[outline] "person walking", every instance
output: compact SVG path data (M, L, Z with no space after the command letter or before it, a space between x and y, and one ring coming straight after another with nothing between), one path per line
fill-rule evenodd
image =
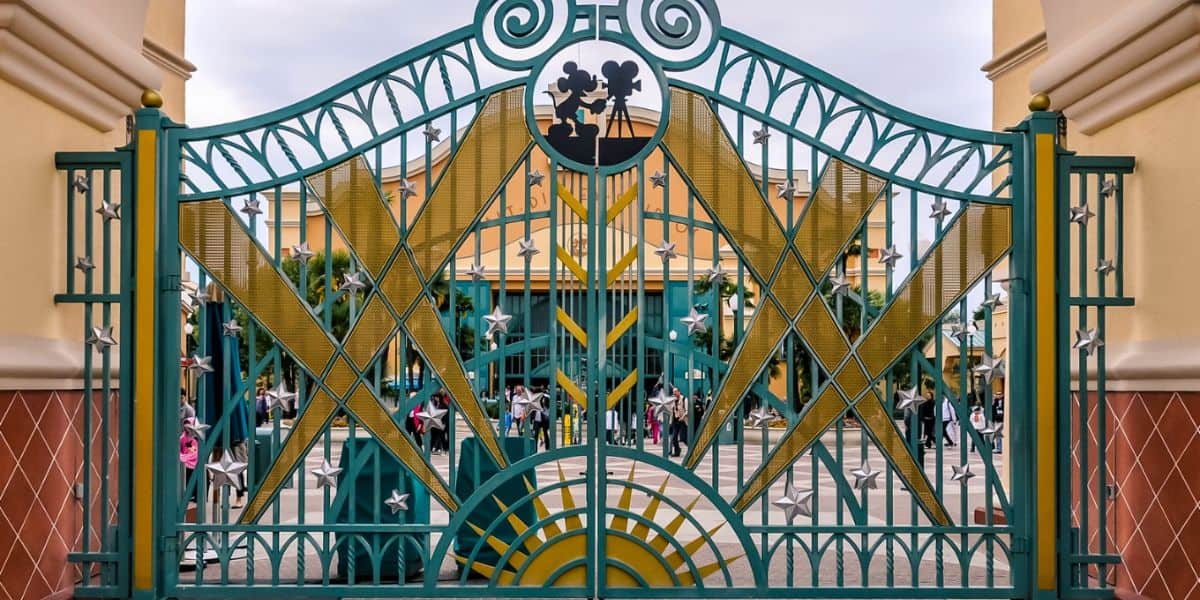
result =
M675 400L672 410L671 437L671 455L678 458L681 454L680 443L686 439L688 429L687 424L688 416L690 412L687 403L677 389L675 392Z
M645 418L646 422L648 425L649 433L653 444L657 446L660 442L660 437L661 429L660 416L656 414L653 405L647 404Z
M957 443L952 435L951 426L957 426L957 421L956 414L948 398L944 398L941 404L942 436L945 442L945 447L954 447Z
M519 403L510 403L513 416L513 422L516 427L519 436L525 435L525 421L528 414L528 410L525 404ZM518 385L513 388L512 399L514 402L520 399L528 397L528 393L523 385Z
M255 428L260 427L269 422L270 404L264 388L260 387L256 389L255 402Z
M606 423L605 428L606 442L611 445L616 444L616 438L620 425L620 420L618 411L614 407L608 409L605 414Z
M918 414L923 440L923 444L925 448L933 448L937 441L934 434L936 418L936 404L927 397L926 401L922 402L918 409Z
M991 415L992 425L996 432L994 439L994 453L999 454L1003 452L1003 434L1005 415L1005 398L1003 394L998 394L993 397L991 408Z

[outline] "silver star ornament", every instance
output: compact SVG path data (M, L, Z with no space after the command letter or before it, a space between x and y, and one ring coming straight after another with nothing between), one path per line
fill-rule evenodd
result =
M970 331L968 327L958 323L955 323L950 326L950 336L956 339L961 343L966 341L970 336Z
M943 198L937 198L932 205L931 208L930 218L934 219L940 222L952 214Z
M243 329L234 318L229 321L222 323L222 330L223 336L230 337L236 337Z
M339 287L339 291L345 291L351 294L354 294L366 288L367 284L362 279L363 276L361 272L344 273L342 283Z
M246 463L235 461L230 457L230 453L227 450L218 461L206 464L206 469L211 477L213 487L220 487L228 486L238 488L236 480L238 475L242 473L247 467Z
M1085 227L1095 215L1086 204L1070 207L1070 221Z
M1090 329L1080 329L1075 331L1076 341L1073 346L1076 349L1082 350L1085 354L1094 355L1099 348L1105 345L1104 341L1100 336L1097 329L1094 328Z
M831 292L833 296L843 296L847 295L850 289L850 283L843 275L836 273L830 276L829 280L831 287Z
M422 132L425 138L430 142L440 142L441 129L434 127L432 123L428 123Z
M84 194L90 190L90 185L87 178L83 175L77 175L73 182L74 189L80 194Z
M1115 194L1117 186L1115 181L1111 179L1106 179L1102 184L1100 188L1100 192L1101 196L1107 198Z
M412 182L406 179L402 179L399 183L399 190L402 200L417 196L417 188Z
M985 353L981 358L979 364L974 368L974 372L982 377L984 381L990 383L992 379L998 376L1003 377L1004 373L1003 365L1003 361Z
M973 478L976 474L971 471L970 463L966 463L960 466L954 465L951 466L952 472L951 481L958 481L965 487L968 483L969 479Z
M239 211L248 216L260 215L263 214L260 204L260 200L256 198L251 198L246 200L243 206Z
M93 346L98 350L102 352L113 346L117 345L117 341L113 338L111 325L106 327L93 327L89 336L85 342Z
M776 419L775 414L761 406L749 413L748 417L750 426L754 428L765 428L772 424Z
M540 170L535 170L527 175L527 187L541 187L545 176Z
M898 392L899 400L896 406L897 409L904 410L911 408L915 410L918 406L927 400L915 387L907 389L900 389Z
M408 510L408 501L411 495L407 493L402 494L397 490L393 488L389 497L384 500L384 504L390 510L392 514L396 514L403 510Z
M342 473L343 469L334 466L327 460L323 460L321 467L310 472L317 478L317 488L335 488L337 485L337 476Z
M994 311L1004 304L1000 295L998 294L994 294L986 297L981 306L989 310Z
M765 125L759 130L752 131L753 139L753 144L758 145L765 144L771 135L767 127Z
M718 285L724 281L726 277L726 273L723 269L721 265L718 263L709 268L706 274L706 278L709 283L714 285Z
M302 243L291 246L291 258L302 264L307 264L314 255L314 253L307 242L302 242Z
M861 490L878 488L877 479L881 472L877 470L873 470L869 463L864 462L859 468L849 472L855 479L853 487Z
M663 240L656 248L654 252L658 255L663 262L667 262L673 259L677 258L676 243Z
M496 305L491 313L483 316L484 322L488 325L487 334L491 335L497 333L502 333L507 334L512 315L504 313L499 305Z
M650 175L650 180L653 188L661 188L665 187L667 176L664 172L660 171L656 171Z
M1106 259L1100 259L1096 268L1095 267L1095 272L1099 274L1102 278L1111 273L1115 272L1116 268L1113 261Z
M193 354L191 358L191 362L188 368L194 373L199 374L212 373L214 370L211 364L212 358L211 356L201 356Z
M903 258L903 254L900 253L895 245L880 250L879 259L879 263L885 265L889 268L894 268L899 259Z
M666 386L663 386L657 395L649 399L654 411L656 417L670 412L675 404L675 400L674 396L666 392Z
M269 402L268 410L272 410L278 408L283 411L289 410L291 404L297 397L295 393L288 391L284 383L280 382L276 388L271 389L266 392Z
M786 518L789 524L798 516L812 517L810 501L813 495L813 490L809 489L798 489L789 484L785 488L785 495L771 503L775 506L783 510Z
M182 427L185 432L192 437L198 440L204 440L206 432L210 427L209 425L199 422L198 420L193 418L184 423Z
M74 264L74 268L84 273L88 273L95 269L95 266L91 258L87 256L79 256Z
M474 263L467 269L466 274L474 281L479 281L485 278L486 273L485 268L482 264Z
M120 211L121 205L113 203L103 202L94 212L102 217L105 222L108 222L120 218Z
M705 333L708 329L706 322L708 318L708 314L701 314L696 311L695 307L692 307L688 315L679 320L687 327L688 336L692 336L698 333Z
M519 248L518 255L528 261L532 259L536 255L540 253L540 251L536 246L534 240L530 239L523 239L518 241Z
M447 409L435 407L427 404L422 410L415 415L418 420L420 420L426 430L435 429L446 429L440 417L447 413Z
M777 198L782 199L793 200L796 193L796 189L792 180L788 180L777 185Z

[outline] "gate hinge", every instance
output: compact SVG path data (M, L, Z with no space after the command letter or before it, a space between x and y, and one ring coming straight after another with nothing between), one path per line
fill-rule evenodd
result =
M177 275L165 275L161 277L160 287L160 291L182 291L182 286L181 277Z
M1014 536L1012 539L1012 552L1015 554L1028 554L1030 551L1030 542L1029 538L1022 536Z

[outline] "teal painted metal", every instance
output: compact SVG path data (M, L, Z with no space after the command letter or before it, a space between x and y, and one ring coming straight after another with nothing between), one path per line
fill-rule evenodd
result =
M66 223L66 247L65 292L54 297L57 304L82 306L82 339L90 336L94 327L113 327L118 348L94 354L86 344L83 350L83 372L95 375L83 378L81 421L82 463L79 467L81 496L80 547L66 557L84 572L97 574L76 586L76 595L83 597L121 597L129 595L131 540L123 533L129 531L131 514L131 402L129 369L114 369L131 363L131 345L119 343L132 337L132 288L126 268L132 254L132 226L126 221L107 220L94 212L105 204L130 206L133 189L131 148L107 152L60 152L55 155L56 168L65 173ZM76 261L82 257L91 261L93 269L76 269Z
M161 129L161 160L159 267L166 283L159 292L157 465L157 595L176 597L320 596L397 597L874 597L885 587L890 597L1032 597L1030 542L1039 490L1032 488L1032 314L1024 282L1030 273L1031 127L998 133L950 126L899 110L748 36L726 29L712 0L597 5L539 0L481 1L474 23L382 63L292 107L226 125L187 129L143 111L139 125ZM438 187L438 145L419 134L428 125L447 130L446 153L453 157L486 98L519 85L533 87L546 59L573 45L596 39L619 44L656 65L659 85L699 94L719 113L722 127L768 201L778 181L796 181L815 191L830 176L830 157L885 182L882 221L861 221L841 250L840 272L857 275L858 287L844 296L821 295L855 348L931 258L919 238L939 249L969 206L1002 205L1013 210L1008 353L1013 419L1008 455L971 457L965 444L946 446L940 418L931 423L934 446L926 450L915 432L905 442L913 455L934 454L926 473L953 516L951 525L934 525L899 486L894 463L879 458L868 435L841 418L761 501L738 513L730 502L774 445L745 421L752 402L773 408L793 431L825 390L838 390L803 332L788 333L772 364L784 374L759 373L726 424L732 444L712 446L705 467L689 471L646 438L647 396L658 381L707 398L728 379L730 358L753 328L750 303L778 303L777 293L751 266L734 230L708 213L709 202L662 147L663 126L648 139L651 154L614 167L584 169L540 144L511 168L490 212L473 222L458 257L478 261L491 251L500 275L492 282L472 282L460 260L449 260L423 293L449 301L438 316L475 391L497 399L496 434L507 435L505 385L546 387L551 449L511 465L430 524L388 522L380 501L388 491L375 460L373 499L358 498L356 487L313 489L313 465L341 456L340 439L366 434L355 417L325 431L260 521L241 524L231 489L210 490L202 467L186 479L177 467L179 426L174 410L180 356L215 352L204 334L182 346L178 280L186 271L202 288L210 279L175 244L180 204L220 198L235 212L249 198L263 200L267 215L239 217L273 267L286 274L333 340L358 320L372 294L340 296L334 281L362 264L353 252L297 267L285 244L285 206L311 212L319 226L298 218L297 239L334 249L341 239L305 178L362 155L380 187L423 175L425 191ZM998 353L993 306L979 309L979 290L950 307L878 380L890 411L894 392L919 381L961 417L995 393L974 374L975 352ZM201 448L202 462L231 438L240 406L252 414L255 387L290 381L302 415L324 383L321 373L305 373L248 310L233 304L220 317L238 319L246 331L220 345L245 357L244 364L220 365L235 377L198 415L213 427ZM521 472L541 468L536 488L490 523L471 523L492 536L523 506L564 502L503 551L498 565L481 564L478 545L453 581L439 576L456 565L451 548L457 531ZM440 388L442 378L403 330L394 330L391 345L354 379L390 404L399 425ZM587 554L539 575L530 537L577 518L582 526L563 535L583 537ZM368 535L381 532L416 536L424 574L412 580L384 580L380 565L392 550ZM249 492L261 485L259 460L275 461L289 437L277 411L247 452ZM454 489L462 409L450 406L447 455L434 455L430 431L419 435L423 456ZM1076 544L1061 558L1065 592L1083 588L1084 573L1111 565L1112 555ZM698 550L683 550L694 538L670 531L618 498L624 490L656 499L693 531ZM785 484L816 489L811 520L786 521L770 504ZM100 595L128 590L128 540L89 557L112 568L115 579L80 593ZM626 588L621 581L650 586L654 574L616 560L643 552L659 557L679 551L667 588ZM98 289L69 280L59 301L130 305L128 287ZM548 230L545 273L507 256L514 234L529 239ZM572 585L530 589L472 575L472 568L509 565L513 577L562 577ZM1060 315L1073 305L1096 311L1125 302L1119 261L1114 295L1102 288L1062 299ZM615 401L626 443L605 441L608 393L636 369L635 385ZM678 276L659 275L647 248L663 238L681 241ZM978 505L949 480L949 466L973 460L980 470ZM906 267L881 271L868 264L881 227L884 245L907 249ZM880 491L855 490L846 473L871 457L883 465ZM697 343L680 330L679 319L693 306L722 331ZM810 214L811 203L773 205L772 216L792 238ZM376 511L370 523L326 523L329 508L362 501ZM509 336L484 337L479 318L497 304L515 315ZM346 546L366 554L374 568L337 580L335 557ZM1070 157L1061 171L1127 174L1127 163ZM714 259L729 262L732 291L696 286ZM942 335L953 321L978 321L983 348ZM407 240L414 207L402 192L389 203ZM606 345L610 328L633 308L641 315L625 338ZM931 200L946 200L955 214L929 225L920 207ZM579 319L588 343L580 344L554 317L561 308ZM586 393L587 409L565 399L556 371ZM633 208L607 217L614 201L637 184ZM560 185L586 206L586 220L556 197ZM755 149L746 134L757 126L773 132L775 139ZM583 263L586 281L576 281L557 248ZM608 271L634 250L637 266L609 280ZM644 524L646 537L612 528L619 519ZM548 186L527 181L545 154ZM217 326L202 310L191 324L200 333ZM962 439L989 451L993 444L966 428ZM207 396L211 383L181 378L197 396ZM687 584L709 561L715 568L701 586ZM1011 488L1000 476L1000 459L1015 465ZM560 494L571 488L585 492L574 510ZM988 274L978 289L991 293L1000 278ZM85 169L86 158L75 155L63 169ZM828 290L830 273L813 273L804 272ZM542 126L528 94L529 126ZM649 175L660 170L670 175L659 189ZM706 420L687 410L689 432ZM127 154L111 172L130 173ZM535 430L522 422L516 434L533 438ZM120 487L129 486L129 465L122 465ZM653 482L625 475L634 465ZM919 429L916 413L897 422ZM366 460L348 448L347 465ZM190 494L205 501L188 511Z
M1065 476L1059 479L1059 538L1063 548L1059 555L1062 597L1086 598L1115 596L1116 565L1121 559L1112 543L1116 483L1110 479L1112 454L1108 424L1112 416L1108 404L1106 374L1106 349L1101 345L1092 352L1077 346L1074 332L1094 330L1101 340L1106 338L1107 308L1133 305L1134 299L1124 294L1124 197L1127 178L1133 173L1135 164L1133 157L1080 156L1064 151L1057 162L1060 173L1057 212L1064 217L1059 225L1058 272L1063 273L1058 310L1061 326L1058 341L1062 353L1059 363L1059 425L1058 467ZM1084 224L1070 223L1066 217L1072 207L1083 206L1095 212L1096 218ZM1113 270L1107 272L1100 260L1110 261ZM1081 498L1079 505L1069 501L1076 495Z

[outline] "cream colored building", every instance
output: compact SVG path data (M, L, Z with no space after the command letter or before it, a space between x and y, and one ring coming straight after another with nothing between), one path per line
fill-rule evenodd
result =
M1200 286L1194 265L1200 263L1200 247L1194 239L1200 212L1197 188L1200 160L1200 1L1187 0L994 0L993 59L982 67L993 84L995 128L1013 126L1026 115L1031 94L1047 93L1051 109L1065 114L1065 146L1082 155L1135 156L1136 172L1125 178L1125 294L1136 299L1134 307L1108 308L1106 333L1110 491L1107 503L1111 539L1106 551L1120 553L1122 562L1112 579L1119 595L1154 599L1195 597L1200 569L1200 510L1194 476L1200 469L1200 317L1194 309ZM1089 551L1099 551L1099 539L1090 539ZM1079 420L1077 408L1072 414L1072 429ZM1090 497L1090 510L1096 511L1096 497ZM1078 326L1073 310L1071 328Z

